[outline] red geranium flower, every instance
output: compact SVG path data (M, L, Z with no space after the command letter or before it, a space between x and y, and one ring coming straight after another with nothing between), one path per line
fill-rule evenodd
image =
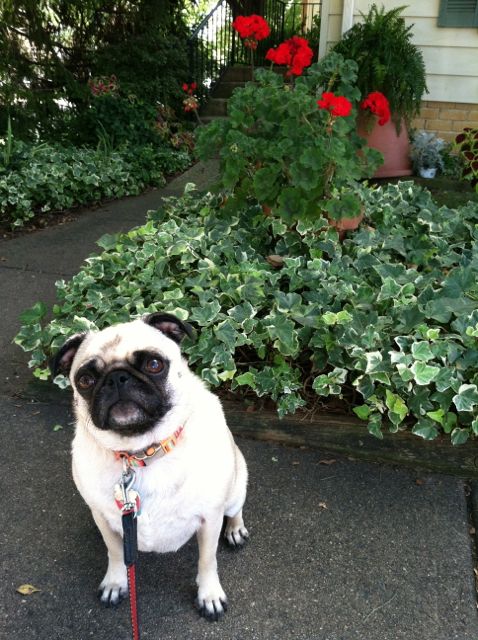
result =
M317 101L318 107L329 111L332 116L337 117L345 117L351 114L352 108L351 102L346 98L342 96L335 96L335 94L331 92L324 92L321 99Z
M270 48L266 54L266 59L278 65L287 65L289 68L286 75L295 75L300 76L303 72L304 68L311 64L313 56L313 51L308 45L308 40L294 35L293 37L280 44L276 49Z
M186 83L183 83L182 86L183 91L184 91L189 95L193 95L193 94L197 87L197 84L194 82L190 84Z
M244 44L252 48L257 48L257 42L266 38L270 35L270 29L266 20L258 15L254 14L249 16L239 16L233 21L232 26L239 34L239 36L245 40ZM255 46L251 46L252 43Z
M372 92L363 100L360 106L363 110L369 109L371 112L379 117L378 123L381 127L388 122L391 116L390 111L389 103L386 97L380 92Z

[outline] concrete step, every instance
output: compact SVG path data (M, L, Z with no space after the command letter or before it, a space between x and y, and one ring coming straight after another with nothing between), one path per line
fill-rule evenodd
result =
M205 105L201 111L201 115L210 116L227 116L227 104L228 102L227 98L221 98L211 97Z
M223 75L219 84L221 84L224 82L234 82L243 83L252 80L251 66L241 65L235 65L227 68ZM286 73L287 69L283 66L279 66L275 65L272 70L276 73L283 75ZM266 64L264 68L268 69L270 65Z
M237 87L243 87L245 82L233 81L228 81L222 80L214 89L211 95L214 98L229 98Z
M220 119L222 120L226 120L228 118L225 116L206 116L208 115L203 116L202 113L200 116L202 124L207 125L205 124L209 124L212 121Z
M236 82L243 83L252 79L251 69L250 66L242 65L233 65L235 66L228 67L222 77L221 82Z

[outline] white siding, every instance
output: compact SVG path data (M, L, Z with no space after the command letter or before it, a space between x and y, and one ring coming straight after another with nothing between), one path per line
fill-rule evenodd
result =
M478 28L442 28L437 26L437 19L439 11L439 0L410 0L406 3L402 0L383 0L387 10L408 4L402 13L407 24L413 25L413 41L422 49L426 67L429 92L426 96L426 100L437 101L478 104ZM320 51L321 56L341 37L342 15L342 0L323 0L324 7L328 12L327 24L323 26L324 43ZM355 0L354 15L354 23L361 20L360 12L367 13L372 2L368 0Z

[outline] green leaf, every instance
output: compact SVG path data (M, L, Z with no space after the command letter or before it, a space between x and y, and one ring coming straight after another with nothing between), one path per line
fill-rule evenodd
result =
M228 314L240 325L243 325L244 321L252 319L255 315L256 311L250 303L246 301L228 310Z
M289 312L297 308L301 304L302 300L301 296L296 293L284 293L280 291L274 294L278 310L283 313Z
M201 307L196 307L193 309L190 317L191 321L198 323L201 326L206 326L212 323L217 317L221 309L221 305L217 300L213 300L213 301L206 305Z
M370 407L367 405L360 405L358 406L353 408L354 413L362 420L367 420L370 414Z
M266 325L266 330L273 339L276 339L275 346L283 355L292 356L296 354L299 348L299 344L294 322L281 315L277 315L272 319L268 320L269 324Z
M478 387L474 384L464 384L460 386L457 394L452 398L452 400L456 407L458 411L464 411L466 412L473 411L474 407L478 404Z
M427 412L426 415L435 421L442 425L443 426L445 413L443 409L439 409L431 412Z
M252 372L249 371L247 372L235 377L235 381L238 385L242 386L245 385L249 386L254 389L256 387L255 376Z
M47 308L46 304L40 301L35 303L32 307L26 310L20 314L20 321L24 324L35 324L41 321L41 319L45 316L47 312Z
M369 417L369 421L367 426L369 433L379 439L383 439L383 434L381 430L382 424L382 419L379 413L371 413Z
M396 298L400 291L402 287L393 279L387 276L384 280L377 298L378 301L385 300L392 298Z
M451 441L453 445L457 445L464 444L468 439L470 434L467 429L459 428L457 427L452 431L451 436Z
M397 416L397 418L391 418L393 423L397 425L397 420L398 418L398 423L403 421L403 419L408 415L408 409L402 398L398 395L393 393L387 389L386 392L386 405L390 412L391 412Z
M425 362L434 358L434 354L431 350L429 343L424 341L412 343L411 350L414 359Z
M419 385L428 385L439 375L440 368L435 366L431 366L419 361L415 361L410 369L413 374L415 382Z
M455 413L449 412L445 414L445 419L443 423L443 429L445 433L451 433L457 422L457 416Z
M471 427L474 434L474 435L478 436L478 418L475 418L472 423Z
M431 440L435 439L438 435L438 431L436 427L432 421L425 418L421 418L423 419L418 420L412 429L412 433L421 437L426 440Z

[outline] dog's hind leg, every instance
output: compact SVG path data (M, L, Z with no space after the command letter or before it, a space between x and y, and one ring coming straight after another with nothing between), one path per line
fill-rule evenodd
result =
M242 509L234 517L226 517L226 525L224 533L224 537L232 548L238 548L243 546L249 537L249 534L244 524L242 513Z

